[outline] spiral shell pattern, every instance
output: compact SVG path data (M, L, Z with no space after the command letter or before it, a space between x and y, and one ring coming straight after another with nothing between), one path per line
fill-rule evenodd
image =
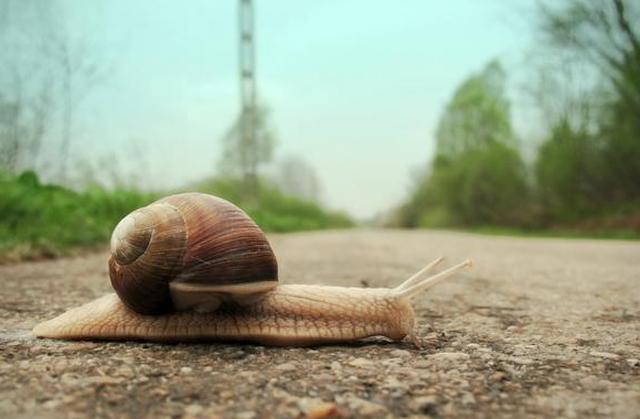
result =
M174 309L168 283L175 281L195 287L205 288L214 285L236 285L253 282L272 282L277 285L277 262L270 245L261 229L240 209L224 199L201 193L184 193L163 198L126 216L114 229L111 239L111 253L109 268L112 285L119 297L129 307L140 314L158 314L170 312Z

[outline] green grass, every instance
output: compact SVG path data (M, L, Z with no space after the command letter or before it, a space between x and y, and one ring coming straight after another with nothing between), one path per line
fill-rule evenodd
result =
M460 225L446 210L436 207L424 211L418 223L419 228L439 229L446 230L470 232L489 235L533 237L610 239L623 240L640 240L640 206L636 203L631 203L623 207L613 208L608 211L588 218L578 219L570 223L560 224L552 226L544 227L534 219L528 220L530 225L525 227L490 225Z
M26 172L19 176L13 176L0 172L0 262L58 256L72 253L80 249L107 245L111 232L115 226L126 214L159 198L162 195L123 188L108 190L95 185L79 192L58 186L42 184L33 172ZM259 199L242 199L241 184L234 180L212 180L200 184L191 189L212 193L227 199L242 207L266 231L284 232L317 229L350 227L353 223L346 215L325 210L317 204L286 196L275 187L265 184L260 189Z
M80 193L58 186L41 184L34 173L27 172L17 177L0 173L0 260L15 260L58 256L76 248L105 244L110 236L111 231L117 222L129 212L154 200L156 195L124 189L108 191L98 187L92 187Z
M499 236L514 236L534 238L558 238L581 239L599 239L622 240L640 240L640 232L632 230L599 229L593 230L574 229L570 228L536 229L529 229L495 226L478 226L466 228L445 228L449 230L475 233L479 234Z

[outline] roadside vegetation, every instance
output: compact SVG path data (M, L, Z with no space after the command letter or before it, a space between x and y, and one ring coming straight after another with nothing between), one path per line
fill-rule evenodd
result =
M451 98L439 121L435 156L422 170L407 201L399 207L392 218L391 224L406 227L464 228L475 231L627 238L640 238L640 83L640 7L630 2L613 0L609 1L570 0L561 6L547 2L540 3L537 19L540 42L530 67L530 98L539 115L544 133L534 156L524 157L523 145L537 142L531 139L517 137L512 126L511 108L507 93L507 73L498 61L494 61L462 82Z
M145 160L137 139L130 141L130 150L111 150L101 157L90 142L83 141L79 122L86 98L110 76L111 65L91 46L91 39L73 36L66 28L66 6L58 1L39 4L12 0L0 9L0 103L0 261L53 257L80 251L87 248L107 246L112 229L126 214L163 196L184 191L202 191L222 197L241 207L267 232L278 232L348 227L354 224L346 214L326 209L321 203L321 183L312 165L299 155L277 156L278 135L268 107L262 104L255 109L242 109L219 141L222 147L217 164L211 164L211 172L202 175L206 180L172 190L154 183L152 176L145 176ZM99 143L108 143L111 139L104 137Z
M53 257L61 255L82 247L91 247L107 243L111 230L122 217L132 210L153 200L155 195L124 189L106 190L99 187L89 187L84 191L78 192L59 186L42 184L35 173L29 171L17 176L0 172L0 249L0 261Z
M442 112L435 135L436 143L434 157L420 168L407 199L385 216L384 225L407 228L445 228L499 234L582 236L640 239L640 5L628 0L569 0L560 3L541 0L532 16L539 38L526 66L527 91L537 138L523 138L513 124L510 77L499 60L491 61L460 83ZM82 39L74 39L65 28L63 8L57 1L44 6L14 0L0 11L0 78L0 261L52 257L89 247L106 246L113 227L124 215L162 196L181 190L165 190L148 175L148 183L135 183L145 175L144 157L129 165L121 154L101 161L91 142L83 142L79 123L84 101L110 73L106 65ZM304 155L279 156L276 151L279 140L272 112L263 102L241 109L219 140L222 147L217 163L198 182L183 188L218 195L242 207L267 233L350 227L354 222L344 213L326 209L321 203L322 181ZM130 140L134 152L117 151L134 155L137 140ZM107 136L99 142L109 144Z
M0 172L0 262L56 257L89 248L104 248L107 244L112 230L120 219L130 212L153 201L166 194L142 192L135 189L120 188L108 189L98 186L90 186L79 192L61 186L42 184L34 172L25 172L18 176ZM249 202L238 193L240 181L229 179L204 182L189 189L216 194L241 206L266 232L284 232L315 229L349 227L353 222L344 214L325 210L319 204L285 195L272 185L261 185L259 198Z

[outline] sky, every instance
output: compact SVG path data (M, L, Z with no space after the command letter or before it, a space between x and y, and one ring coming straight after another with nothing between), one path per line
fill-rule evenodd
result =
M345 210L357 218L367 218L399 205L408 195L413 171L427 165L434 150L434 134L439 117L458 84L494 58L500 58L507 67L518 64L531 36L519 21L517 3L497 0L403 1L256 1L257 84L259 100L270 108L278 139L276 159L298 154L314 167L322 186L321 201L330 208ZM105 76L87 95L79 107L71 153L79 159L94 159L98 156L117 161L118 170L150 188L175 188L214 174L221 154L221 138L239 112L237 1L199 1L118 0L77 2L63 0L69 33L87 44L91 54L104 70Z

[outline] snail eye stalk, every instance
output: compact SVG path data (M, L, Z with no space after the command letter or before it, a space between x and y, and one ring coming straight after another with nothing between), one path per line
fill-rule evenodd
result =
M425 275L434 269L444 258L440 257L415 274L400 285L392 290L393 294L399 298L409 298L436 285L456 273L462 270L472 266L471 260L467 260L459 264L449 268L437 274L425 278Z

